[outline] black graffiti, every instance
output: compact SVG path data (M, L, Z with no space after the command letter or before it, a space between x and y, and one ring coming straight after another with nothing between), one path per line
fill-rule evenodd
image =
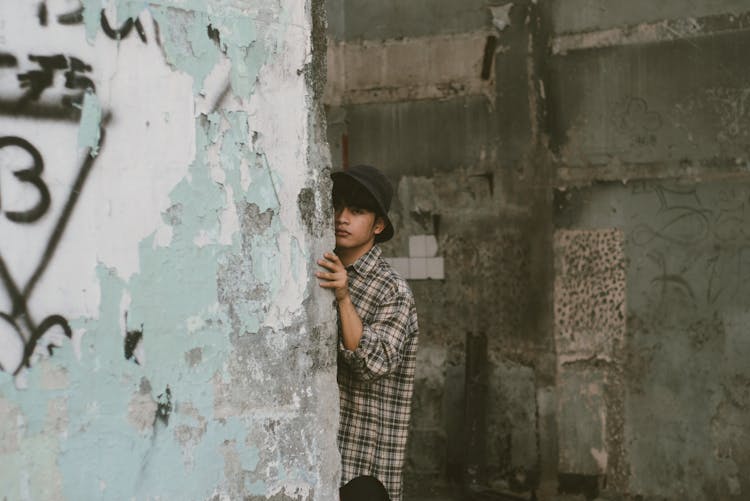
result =
M117 29L113 29L110 24L103 9L101 15L101 26L105 34L110 38L114 40L119 40L127 37L130 33L134 26L142 42L147 43L146 34L141 22L137 17L135 21L129 18Z
M13 54L5 53L0 52L0 68L15 67L18 65L17 59Z
M45 2L41 2L43 3L40 3L37 11L37 15L41 26L47 26L48 22L48 12L47 7Z
M172 400L172 394L169 386L167 386L165 392L157 396L157 408L154 420L154 426L158 422L160 422L166 426L168 425L169 418L173 409Z
M210 23L207 27L207 34L208 38L214 42L216 46L220 48L221 46L221 41L220 34L219 30L213 27Z
M30 184L38 191L38 199L33 207L25 211L6 211L5 216L10 220L17 223L31 223L36 221L42 217L47 211L50 205L50 194L46 184L41 177L44 165L42 157L38 150L30 143L22 138L14 136L0 137L0 150L9 147L17 147L22 149L30 155L33 161L33 165L29 168L12 172L20 182ZM0 211L2 211L2 199L0 199Z
M143 44L148 42L145 30L139 18L129 18L116 29L112 26L104 10L102 10L100 16L100 24L103 31L108 37L114 40L121 40L128 37L134 27ZM81 7L73 11L58 15L57 22L62 25L78 25L84 23L84 15L83 17L84 8ZM40 15L40 24L46 27L46 22L42 23L41 13Z
M133 360L136 364L140 365L137 357L134 353L138 345L141 341L143 337L143 326L142 324L140 330L127 331L124 342L124 355L126 360Z
M21 87L29 89L23 100L38 100L45 89L52 87L54 79L54 73L58 70L66 69L68 66L67 60L63 55L47 56L43 56L29 55L29 60L38 64L42 70L34 70L23 73L17 75L18 80Z
M24 351L22 360L14 370L9 368L0 368L4 370L13 370L13 374L17 376L24 367L30 367L32 357L41 338L53 327L60 327L67 338L72 338L72 332L66 318L57 314L48 316L41 323L36 324L29 310L28 304L36 286L52 259L93 166L96 158L88 153L81 165L69 193L68 197L56 222L43 254L40 258L31 276L22 288L17 285L0 252L0 278L11 300L11 314L0 312L0 316L11 326L24 344ZM0 145L4 141L8 144L27 146L37 151L29 142L17 137L0 138ZM100 146L104 144L106 116L100 128ZM48 351L51 356L53 346L48 344ZM42 162L41 154L38 161Z
M21 293L15 282L12 278L1 255L0 258L0 278L4 284L11 298L13 313L10 315L0 312L0 316L15 329L16 334L24 345L24 350L21 362L12 374L17 375L25 367L29 368L31 364L31 359L39 341L52 327L60 327L67 338L72 339L72 331L66 319L59 315L52 315L45 318L39 325L35 324L29 313L26 300ZM47 347L49 355L53 354L54 345L50 344Z
M70 107L81 103L85 91L96 92L94 81L81 73L88 73L92 71L92 67L78 58L59 54L50 56L40 55L28 55L29 60L37 64L41 69L28 71L17 75L20 87L29 89L19 102L19 108L31 101L38 101L44 91L54 86L54 78L56 73L64 70L65 88L80 91L74 95L67 94L62 97L63 105Z
M74 11L67 13L58 15L57 18L58 23L64 25L72 25L83 24L84 20L83 13L84 9L81 7Z

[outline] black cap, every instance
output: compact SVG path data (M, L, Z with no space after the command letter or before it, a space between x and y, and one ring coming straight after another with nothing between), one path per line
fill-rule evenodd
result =
M357 165L343 171L338 171L331 174L331 178L335 181L338 179L347 178L354 180L363 187L370 193L378 205L382 216L385 222L385 228L380 234L376 236L376 242L384 242L390 240L394 234L394 229L388 215L393 194L393 189L391 184L388 180L377 168L367 165Z

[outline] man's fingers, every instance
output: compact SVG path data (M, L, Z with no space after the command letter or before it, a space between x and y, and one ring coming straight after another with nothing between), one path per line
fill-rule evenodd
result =
M333 263L342 264L339 257L334 253L327 252L329 253L325 253L325 257L329 260L335 262Z
M319 265L326 268L331 271L338 272L342 271L345 269L343 265L340 261L334 262L330 260L322 259L317 261Z
M332 262L324 260L318 260L317 263L321 266L332 271L335 269L335 265Z
M337 288L341 288L341 284L337 282L331 281L321 281L323 282L319 282L319 286L325 288L331 288L335 289Z

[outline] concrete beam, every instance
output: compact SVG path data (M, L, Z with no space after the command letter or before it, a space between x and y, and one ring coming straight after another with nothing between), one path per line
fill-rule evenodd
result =
M496 31L478 31L471 33L450 36L444 35L376 42L336 42L329 39L328 50L328 82L324 102L330 105L356 104L427 99L443 99L464 95L485 95L490 99L494 93L494 72L490 71L496 51Z
M605 29L559 35L552 40L552 54L565 54L572 51L665 42L702 37L715 34L738 31L744 31L750 29L750 12L738 15L726 14L695 18L669 19L627 26L622 26Z

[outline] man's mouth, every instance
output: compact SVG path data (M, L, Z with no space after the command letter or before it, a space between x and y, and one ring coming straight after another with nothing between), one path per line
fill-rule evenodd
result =
M349 232L344 230L336 230L335 233L336 236L348 236L349 234Z

